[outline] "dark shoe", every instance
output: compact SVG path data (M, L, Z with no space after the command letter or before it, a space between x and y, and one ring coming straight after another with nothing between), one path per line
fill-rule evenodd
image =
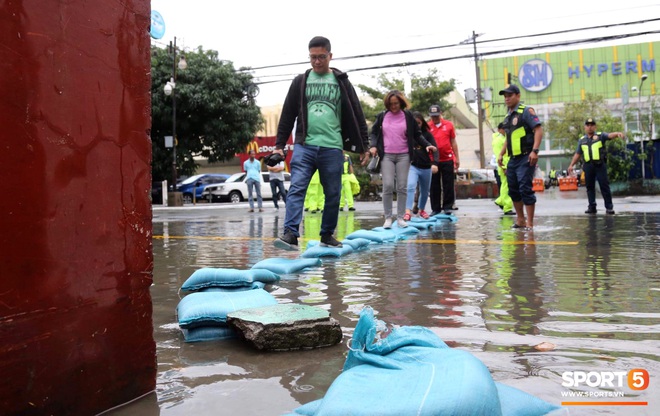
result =
M343 247L342 243L337 240L330 234L325 234L327 235L322 235L321 238L320 246L325 247L330 247L339 248Z
M607 209L606 212L606 214L611 215L615 215L615 211L612 209Z
M274 242L274 245L279 248L286 250L298 250L298 238L290 232L286 231L283 235Z
M503 209L503 205L498 204L495 200L494 203L494 204L500 208L501 209Z
M504 213L504 215L513 216L511 215L516 215L515 211L511 210L508 211Z
M442 213L441 211L431 211L433 212L429 215L432 217Z
M248 212L254 212L254 209L249 209Z
M523 229L527 228L526 226L522 226L514 223L511 228L514 229Z
M309 211L309 208L304 208L304 211L307 212Z
M596 214L597 212L596 208L588 208L585 212L585 214Z
M455 204L452 206L452 210L459 210L458 206Z
M348 211L354 211L357 210L353 207L350 207L349 206Z
M313 214L318 212L318 210L314 209L316 210L312 210L309 212Z
M261 208L260 207L259 212L263 212L263 209Z
M452 215L452 211L450 210L445 210L444 213L446 215Z

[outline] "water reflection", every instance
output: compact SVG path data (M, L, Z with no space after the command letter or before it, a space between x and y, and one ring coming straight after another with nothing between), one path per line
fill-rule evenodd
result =
M347 341L363 306L371 305L386 322L397 325L422 325L433 329L449 344L471 351L487 364L496 380L502 380L552 402L561 402L561 374L565 371L603 371L645 368L655 378L660 372L660 314L658 310L660 294L660 214L639 214L611 216L567 216L544 219L533 233L510 230L512 218L461 217L458 223L444 222L405 241L375 246L339 259L323 259L323 266L285 277L270 289L280 303L304 303L324 308L340 321ZM282 226L283 214L203 221L175 221L154 223L154 322L159 364L157 401L149 408L149 398L137 404L140 410L126 408L116 413L126 415L199 415L223 413L247 415L282 414L301 404L321 397L342 368L346 351L345 345L317 350L286 353L258 353L237 341L185 344L179 332L174 312L180 298L179 287L192 272L201 267L245 268L266 257L297 257L299 253L278 251L271 246ZM354 230L379 226L382 218L358 212L341 212L336 236L341 239ZM319 238L320 213L304 216L302 244ZM571 414L630 414L628 408L574 410ZM659 407L657 386L635 395ZM555 351L540 353L532 347L545 340L558 345ZM260 406L263 397L270 398L267 410Z

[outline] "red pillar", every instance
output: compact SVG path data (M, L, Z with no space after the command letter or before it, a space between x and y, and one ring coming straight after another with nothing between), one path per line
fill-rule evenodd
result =
M6 0L0 6L0 403L0 414L94 414L154 390L157 369L149 288L152 281L150 178L151 143L149 138L150 118L150 1L130 0L119 2L75 0L66 1Z

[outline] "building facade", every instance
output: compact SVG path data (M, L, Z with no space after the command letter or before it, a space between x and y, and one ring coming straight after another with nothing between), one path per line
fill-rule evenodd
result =
M626 109L635 107L648 121L656 91L656 67L655 50L660 51L660 42L641 43L553 52L545 52L484 60L480 61L481 86L482 90L491 89L494 101L483 104L485 115L490 125L496 125L505 117L507 110L502 99L497 93L509 83L513 83L521 87L521 102L534 108L543 121L548 120L555 109L561 108L564 104L583 100L588 93L602 96L613 115L623 117ZM552 138L546 135L541 147L541 156L545 161L544 169L549 169L552 159L564 159L564 150L553 144ZM653 126L645 125L639 133L647 139L655 137ZM628 131L640 128L636 120L625 120L624 125Z

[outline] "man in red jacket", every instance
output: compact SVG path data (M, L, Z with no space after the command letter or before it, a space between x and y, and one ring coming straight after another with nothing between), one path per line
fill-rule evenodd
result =
M455 192L454 188L455 172L460 167L458 148L456 140L456 135L453 123L442 118L441 113L441 109L439 105L432 105L429 110L429 114L431 118L428 124L431 133L436 140L439 156L439 160L434 161L432 168L432 174L430 193L430 197L432 212L432 216L441 212L444 210L446 214L451 214L455 200Z

